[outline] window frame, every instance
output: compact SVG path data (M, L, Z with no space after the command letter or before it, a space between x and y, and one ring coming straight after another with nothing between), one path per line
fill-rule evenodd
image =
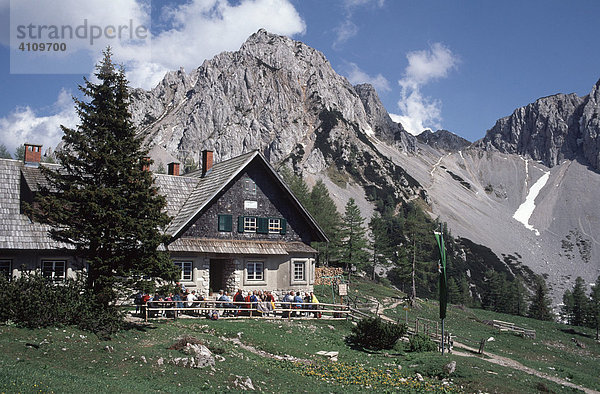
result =
M282 226L282 222L280 218L268 218L268 233L271 234L281 234ZM276 226L273 224L276 223Z
M244 232L252 233L256 233L258 228L258 218L255 216L244 216L243 219L243 228ZM251 221L253 221L253 224L250 224Z
M6 272L6 277L9 282L12 278L12 260L10 259L0 259L0 274L1 276L3 272ZM7 269L6 271L2 265L6 264Z
M172 262L174 263L173 264L181 269L180 280L180 281L191 282L193 281L193 261L189 260L176 260ZM186 274L185 268L188 264L189 266L189 278Z
M264 261L254 260L250 260L246 262L246 273L245 277L247 282L257 283L260 282L265 282L265 274ZM251 265L253 267L252 271L250 269ZM257 273L260 273L260 277L258 277ZM256 269L260 266L260 270ZM250 275L251 271L252 273L252 278Z
M310 258L294 258L290 260L290 284L294 285L295 284L309 284L309 266ZM302 274L302 278L296 276L298 271L296 267L301 267Z
M41 261L41 271L42 277L46 278L54 282L63 282L66 278L67 264L66 260L61 260L45 259ZM59 264L62 265L62 276L57 276L56 273L57 269L56 269ZM51 268L49 271L45 268L47 264L51 264ZM50 271L50 275L45 274Z

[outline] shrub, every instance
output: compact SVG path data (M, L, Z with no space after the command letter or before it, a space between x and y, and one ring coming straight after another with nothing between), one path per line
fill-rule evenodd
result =
M90 292L85 290L83 278L73 279L69 278L61 283L53 283L40 275L24 273L21 277L8 281L4 278L0 278L0 322L14 321L19 326L30 328L38 328L52 326L75 325L84 330L91 331L102 337L110 335L123 327L123 320L121 314L115 306L102 306Z
M409 341L408 347L408 351L413 352L422 352L437 351L437 344L431 340L429 336L423 333L419 333L412 336Z
M365 318L358 322L357 326L353 327L352 334L348 337L348 341L365 348L377 350L384 349L389 349L393 348L399 338L406 334L408 328L403 324L397 324L389 322L385 322L380 318Z

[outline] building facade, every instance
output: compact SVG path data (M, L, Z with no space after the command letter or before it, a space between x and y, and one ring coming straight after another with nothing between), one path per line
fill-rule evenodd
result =
M316 251L309 245L313 242L327 242L327 237L259 151L255 151L218 163L213 163L212 151L204 151L201 170L181 176L178 163L169 163L169 174L155 174L156 183L167 202L167 213L173 218L165 232L171 236L171 241L166 247L176 265L181 268L180 282L206 296L222 289L232 291L238 288L249 290L262 289L281 293L291 290L307 291L312 289L314 281ZM22 270L40 270L42 274L55 280L61 280L85 268L85 262L70 253L68 245L60 245L48 237L48 227L31 221L22 211L22 202L29 200L44 181L39 169L39 158L27 156L25 162L0 159L0 223L0 247L0 271L8 277L18 276ZM35 146L26 145L26 151L35 150Z

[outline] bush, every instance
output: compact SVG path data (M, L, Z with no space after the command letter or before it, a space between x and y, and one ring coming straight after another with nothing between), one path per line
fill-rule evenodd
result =
M85 286L83 278L73 279L69 278L60 283L53 283L40 275L24 273L21 277L8 281L4 278L0 278L0 322L6 322L11 321L22 327L37 328L52 326L75 325L84 330L91 331L104 337L115 332L123 327L123 318L115 306L104 307L100 305L89 291L84 290Z
M408 351L413 352L423 352L436 351L438 347L436 343L431 340L429 336L423 333L418 333L410 338L408 346Z
M357 326L353 327L352 334L348 337L348 341L365 348L377 350L384 349L389 349L393 348L399 338L406 334L408 328L403 324L397 324L383 321L379 318L365 318L358 322Z

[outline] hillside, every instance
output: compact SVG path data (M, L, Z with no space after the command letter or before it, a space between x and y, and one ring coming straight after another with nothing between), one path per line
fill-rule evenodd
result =
M335 72L322 53L298 41L259 30L244 43L239 51L221 53L188 73L182 70L171 72L151 91L137 89L132 92L132 110L134 121L145 134L157 166L173 160L198 164L201 149L214 149L216 162L259 148L275 167L289 166L311 185L323 179L340 211L350 197L355 197L364 217L370 218L377 199L394 208L403 201L417 201L432 217L447 222L453 234L490 249L492 253L482 257L487 267L502 265L504 270L515 273L533 273L545 275L557 304L565 288L571 286L578 274L591 284L600 273L600 243L593 230L600 227L600 217L594 191L598 189L600 179L594 159L599 138L597 132L598 84L588 96L560 95L544 98L500 120L483 139L472 144L448 131L426 132L417 137L408 134L401 125L392 121L373 88L366 84L354 86ZM473 253L466 248L454 257L469 265L464 256Z
M533 392L537 391L572 392L572 388L562 386L551 379L600 391L597 375L600 357L600 344L592 339L590 330L477 310L450 307L445 326L465 344L491 338L485 348L486 356L482 357L457 347L455 354L423 353L407 353L402 342L390 351L366 352L349 346L343 341L354 325L346 320L328 320L280 319L264 320L240 319L211 321L203 319L180 319L176 321L156 321L144 326L138 326L115 336L109 341L101 341L93 335L67 327L26 330L10 325L0 326L0 389L4 392L73 392L85 387L94 392L135 392L166 391L170 392L246 390L251 389L273 392L296 392L303 387L310 387L310 392L338 392L374 390L496 392ZM208 346L216 358L214 368L194 369L172 365L171 359L185 356L181 351L168 349L183 336L192 336ZM371 282L353 281L350 294L371 294L389 307L402 294ZM387 316L400 319L421 317L437 321L437 303L419 300L419 308L405 312L400 304L384 311ZM508 321L536 330L538 336L534 340L499 332L484 322L493 319ZM323 350L339 352L337 362L330 361L316 353ZM443 372L443 366L456 360L456 371L450 375ZM321 288L321 301L326 302L332 289ZM500 366L492 361L503 357L512 361ZM416 373L422 374L425 380L419 381Z

